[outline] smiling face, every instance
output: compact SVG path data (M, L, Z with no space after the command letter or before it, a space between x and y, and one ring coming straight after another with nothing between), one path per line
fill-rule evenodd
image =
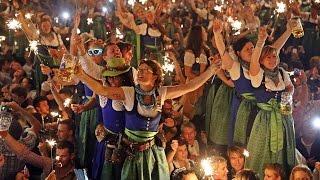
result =
M277 54L275 50L273 49L268 50L266 49L264 53L263 51L261 57L260 62L265 68L269 70L273 70L277 67L279 63L279 59Z
M115 76L113 77L107 77L108 83L109 83L111 87L120 87L121 85L121 77L119 76Z
M187 147L185 144L181 146L179 145L178 147L175 155L175 159L183 161L181 160L187 160L188 154Z
M244 160L245 160L243 155L236 152L232 152L229 157L230 163L232 167L235 171L236 172L238 172L243 169L244 165Z
M51 21L46 20L46 21L41 22L41 26L39 27L41 27L41 31L46 34L50 33L51 31L52 26L50 22Z
M155 82L157 78L157 77L154 73L151 67L150 67L146 64L143 63L142 65L141 63L138 69L138 79L137 77L138 84L148 86L154 86Z
M253 43L251 42L247 42L243 47L239 53L238 51L238 54L242 60L247 61L245 62L250 62L251 60L252 55L254 47Z
M121 52L119 48L116 44L111 44L107 46L106 49L105 53L103 55L103 59L106 60L107 60L114 57L117 58L121 58L122 56Z

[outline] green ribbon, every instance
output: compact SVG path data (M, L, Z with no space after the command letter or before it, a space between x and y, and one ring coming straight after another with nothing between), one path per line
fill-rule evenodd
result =
M127 136L134 141L139 142L145 142L153 139L154 137L158 132L148 131L136 131L130 130L126 128L125 127L125 131L124 131Z
M256 101L256 99L253 93L242 93L241 95L245 100L252 101Z
M283 133L284 133L282 120L282 116L280 112L279 103L275 100L277 99L272 99L265 103L257 103L257 106L262 110L266 111L271 112L270 123L271 128L270 141L270 146L271 152L275 153L283 149L284 140Z

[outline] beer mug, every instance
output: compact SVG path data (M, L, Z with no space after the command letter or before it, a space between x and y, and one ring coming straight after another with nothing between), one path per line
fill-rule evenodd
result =
M11 113L6 111L0 111L0 132L3 131L8 131L12 121L13 117Z
M63 81L65 81L70 82L72 79L72 74L73 76L75 72L75 68L77 63L76 57L70 54L64 54L62 58L59 70L60 70L60 75Z
M304 32L303 27L301 21L299 17L293 17L291 20L292 33L295 38L300 38L304 36Z
M287 92L283 92L281 95L280 110L283 115L290 115L292 112L292 97L291 93Z

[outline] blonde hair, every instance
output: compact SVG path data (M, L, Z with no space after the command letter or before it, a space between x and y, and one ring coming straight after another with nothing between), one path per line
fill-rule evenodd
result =
M278 60L278 64L280 62L279 55L278 57L277 49L272 46L267 46L263 47L259 60L260 64L262 63L262 62L269 54L274 53L276 54Z
M302 165L298 165L293 168L290 175L290 180L294 180L294 175L297 171L301 171L305 172L308 176L310 180L312 180L313 176L311 171L307 166L300 164Z

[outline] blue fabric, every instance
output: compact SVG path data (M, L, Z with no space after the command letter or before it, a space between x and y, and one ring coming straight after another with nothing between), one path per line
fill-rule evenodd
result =
M95 151L94 153L95 155L93 159L92 166L92 178L95 180L99 180L101 176L103 166L105 159L105 150L106 146L105 145L105 141L100 141L102 142L97 142L96 145Z
M109 99L108 98L107 103L102 109L102 113L103 123L106 128L111 131L115 133L119 133L123 131L125 126L125 113L122 111L118 111L114 110L112 106L112 101L114 100Z
M84 86L85 96L88 96L86 97L90 96L90 98L93 94L93 91L88 87L85 85Z

